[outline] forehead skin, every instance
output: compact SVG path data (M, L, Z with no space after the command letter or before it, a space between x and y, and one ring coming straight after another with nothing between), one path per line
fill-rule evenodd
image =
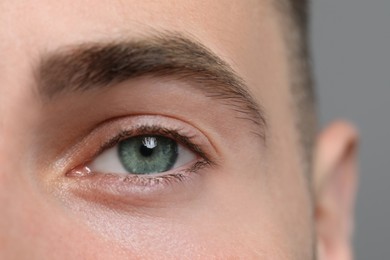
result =
M76 1L0 1L0 203L2 210L0 221L0 257L65 258L153 258L164 256L168 258L202 258L206 256L225 259L231 257L266 259L309 259L312 254L312 226L310 200L300 160L291 102L285 46L272 1L171 1L107 1L80 0ZM149 216L131 223L121 212L108 217L98 210L88 213L89 205L69 206L66 195L61 196L41 187L47 182L47 172L35 172L35 146L38 131L48 133L59 131L57 126L40 123L53 117L38 97L34 82L34 68L42 53L52 52L67 46L118 39L132 39L145 38L158 32L179 32L200 42L225 61L245 80L254 98L266 111L267 127L267 140L262 149L252 144L250 135L240 134L243 126L238 125L222 130L220 139L227 138L224 142L215 141L226 158L204 191L204 196L186 204L185 209L174 209L181 218L169 218ZM72 110L72 101L62 99L54 106L56 111ZM198 205L187 208L190 203ZM236 137L233 143L229 136Z

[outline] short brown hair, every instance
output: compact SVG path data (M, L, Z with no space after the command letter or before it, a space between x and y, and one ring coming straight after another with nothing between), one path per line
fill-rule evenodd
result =
M316 102L314 84L312 73L312 68L310 50L310 18L309 14L310 6L310 0L275 0L275 5L279 12L283 25L286 44L288 51L288 58L291 65L290 73L291 83L291 90L297 113L297 128L300 133L300 137L306 157L306 162L311 162L314 141L317 129Z

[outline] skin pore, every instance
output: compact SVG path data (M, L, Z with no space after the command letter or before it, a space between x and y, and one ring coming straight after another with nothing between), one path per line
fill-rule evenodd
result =
M1 1L0 6L0 156L0 258L11 259L319 259L350 259L350 221L355 183L354 161L356 146L356 132L345 123L334 124L320 135L314 156L310 184L302 161L300 136L295 125L296 115L290 90L289 61L281 23L272 1L130 1L51 1ZM103 156L104 152L116 147L123 139L143 135L165 136L177 142L190 159L183 164L164 173L137 176L118 172L113 158L118 154Z

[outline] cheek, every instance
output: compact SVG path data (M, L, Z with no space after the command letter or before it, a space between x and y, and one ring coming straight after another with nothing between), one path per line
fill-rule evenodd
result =
M270 143L265 147L256 149L254 145L249 146L243 141L244 146L238 145L231 149L232 155L226 159L226 165L223 170L210 175L209 188L212 194L208 195L209 201L214 201L214 205L209 207L215 211L215 222L225 226L219 232L226 234L226 237L234 239L236 244L241 246L250 252L258 252L265 255L272 255L284 259L311 259L313 244L312 238L313 226L310 196L307 181L299 161L287 151L294 151L289 140L282 149L282 145ZM275 153L276 146L280 152Z
M87 230L83 224L70 218L68 214L62 211L58 208L50 195L41 192L23 178L17 178L17 176L26 176L29 172L15 171L12 173L19 173L2 179L0 185L0 203L1 207L0 230L0 259L76 259L81 258L92 259L96 258L96 249L99 248L99 256L110 260L113 256L112 252L121 253L121 249L113 243L109 243L100 239L93 233ZM12 168L13 164L9 164L7 168ZM14 166L14 169L22 168Z

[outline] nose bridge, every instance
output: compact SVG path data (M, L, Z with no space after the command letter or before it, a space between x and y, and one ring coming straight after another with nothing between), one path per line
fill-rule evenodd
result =
M26 199L25 193L26 189L22 183L21 174L23 165L17 156L23 154L18 145L18 139L13 128L15 124L9 120L15 116L10 108L9 102L14 102L7 91L2 91L1 100L0 121L1 119L0 132L0 259L8 259L14 255L12 252L15 252L15 241L24 236L21 232L23 224L20 220L21 217L27 213L25 206L29 203ZM4 84L0 84L0 86L4 86Z
M19 133L12 128L10 123L10 128L6 125L2 129L2 140L0 146L0 259L25 259L31 257L25 254L35 252L34 246L39 239L41 231L47 221L45 220L44 207L34 184L28 174L32 174L26 168L23 159L25 152L25 147L21 145L23 138L18 138Z
M18 168L19 168L8 154L4 147L8 145L6 140L3 139L0 150L0 210L1 214L0 221L0 259L8 259L15 256L16 250L15 245L21 245L18 242L21 238L26 237L23 230L24 223L20 220L24 216L29 215L28 211L25 206L30 203L26 198L24 188L20 180L17 175L20 172Z
M40 202L37 198L37 195L32 188L34 186L27 184L26 179L20 178L19 174L23 174L20 167L12 162L8 162L7 166L1 168L0 177L0 210L1 214L0 221L0 259L27 259L36 253L36 246L45 223L47 222L44 218L43 208ZM4 155L1 156L5 159Z
M34 193L32 182L28 175L28 166L24 158L27 158L28 152L28 144L31 137L27 134L32 127L33 120L31 111L35 110L32 102L31 87L29 73L27 65L29 61L25 57L21 56L21 52L16 50L18 48L3 48L6 44L0 44L0 147L0 259L15 259L23 247L23 241L26 241L29 236L32 227L34 227L32 219L34 214L32 205L36 205L36 200L33 195ZM0 31L0 39L6 39L1 30ZM37 211L40 208L35 207Z

